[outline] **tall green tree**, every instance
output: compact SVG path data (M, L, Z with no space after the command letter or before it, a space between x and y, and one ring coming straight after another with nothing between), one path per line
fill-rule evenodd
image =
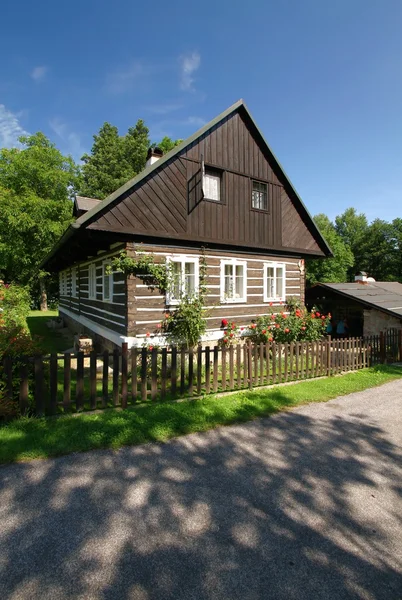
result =
M77 189L79 170L70 156L64 156L41 132L32 136L20 138L21 149L0 149L0 276L7 281L29 285L32 291L42 289L42 307L46 307L46 290L43 277L40 284L39 264L52 247L72 218L72 206L71 197Z
M125 136L119 136L118 128L106 122L94 137L94 142L90 154L85 154L82 158L84 164L82 168L82 180L80 188L80 193L85 196L103 199L139 173L145 168L147 152L151 144L149 136L149 131L143 120L138 120L134 127L130 127ZM165 154L182 140L174 140L165 136L160 143L151 145L160 147Z
M52 199L58 201L64 201L73 196L77 188L79 169L70 156L64 156L48 138L43 133L39 132L31 136L23 136L19 138L22 148L0 149L0 186L21 195L34 193L37 197L47 200Z
M337 232L335 226L325 214L318 214L313 219L329 245L333 253L333 258L321 259L308 259L306 263L306 274L307 282L312 285L318 282L326 283L337 282L343 282L347 280L347 276L348 270L352 268L354 261L353 253L349 247Z
M335 227L336 231L340 236L345 244L349 247L353 254L354 258L354 264L348 270L346 281L353 281L356 270L368 270L369 248L367 244L368 240L369 225L366 216L362 213L358 214L354 208L348 208L340 215L335 218Z

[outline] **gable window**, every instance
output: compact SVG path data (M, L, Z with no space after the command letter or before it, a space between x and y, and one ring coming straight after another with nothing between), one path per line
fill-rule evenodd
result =
M88 295L90 299L96 299L96 268L95 264L90 264L88 270Z
M264 263L264 301L285 301L285 265L281 263Z
M233 260L221 260L221 302L242 302L246 301L247 269L247 264L245 261Z
M221 200L221 181L222 177L220 172L207 167L204 169L203 176L202 187L203 191L204 199L220 202Z
M199 259L196 257L192 258L183 256L176 256L172 257L168 257L168 261L169 273L171 277L170 288L166 296L166 301L168 305L178 304L183 297L195 295L198 291L199 285Z
M108 302L112 301L113 297L113 273L108 271L111 266L111 260L107 260L103 262L103 300Z
M72 297L77 297L77 270L76 268L72 268L71 273L71 293Z
M267 185L268 184L253 180L252 183L252 208L254 209L266 211L268 210L268 200L267 189Z

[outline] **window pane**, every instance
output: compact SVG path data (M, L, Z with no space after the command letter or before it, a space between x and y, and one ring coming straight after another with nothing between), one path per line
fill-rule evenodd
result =
M233 298L234 286L233 269L233 265L228 265L227 263L224 267L224 293L226 298Z
M261 182L253 181L252 196L252 207L257 209L264 210L268 210L267 195L267 184Z
M187 262L184 266L185 270L185 293L190 295L194 293L195 291L195 264L191 262Z
M172 290L171 292L172 298L177 300L180 299L181 293L181 282L182 278L181 269L181 262L171 262L172 285Z
M236 279L235 292L235 296L236 298L240 298L244 297L244 269L243 265L236 265Z
M279 267L277 268L276 279L276 296L279 298L284 296L284 289L283 291L284 285L284 278L283 267Z
M275 289L274 268L272 267L267 267L267 296L270 298L274 298L275 294Z
M204 177L204 182L203 189L205 198L217 201L220 201L220 197L221 177L215 174L206 173Z

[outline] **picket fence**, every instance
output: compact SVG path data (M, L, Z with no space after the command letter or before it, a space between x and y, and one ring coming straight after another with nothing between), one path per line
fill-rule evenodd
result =
M124 408L138 403L197 397L212 393L246 389L286 382L303 380L357 370L377 364L402 360L402 331L389 331L376 337L333 339L329 337L316 342L278 343L256 344L246 343L224 348L216 346L186 350L177 348L129 349L125 343L120 350L98 354L92 351L88 356L81 352L19 359L17 364L8 358L4 358L3 373L8 397L18 397L21 412L31 411L39 415L52 415L65 412L101 409L118 406Z

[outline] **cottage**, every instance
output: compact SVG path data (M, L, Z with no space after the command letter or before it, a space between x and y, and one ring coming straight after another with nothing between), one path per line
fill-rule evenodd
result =
M164 156L156 149L149 151L146 169L102 201L77 197L74 210L77 219L66 231L44 262L44 267L60 274L60 315L76 330L88 332L101 346L120 345L125 340L131 345L141 345L147 332L155 333L165 311L175 306L177 295L173 290L165 295L151 289L139 278L108 270L112 258L123 250L133 257L140 251L153 254L154 259L172 261L179 276L179 285L197 291L201 256L205 260L208 316L207 340L217 340L222 334L222 319L234 320L242 326L266 312L271 303L279 308L290 296L304 300L305 286L304 257L330 257L331 252L308 212L250 114L244 102L240 100Z
M402 329L402 284L397 282L379 282L370 277L364 272L359 272L356 276L354 282L346 283L320 283L307 290L306 301L309 306L317 305L323 310L332 314L334 323L346 319L348 326L348 334L352 336L366 336L377 335L382 331L397 329Z

